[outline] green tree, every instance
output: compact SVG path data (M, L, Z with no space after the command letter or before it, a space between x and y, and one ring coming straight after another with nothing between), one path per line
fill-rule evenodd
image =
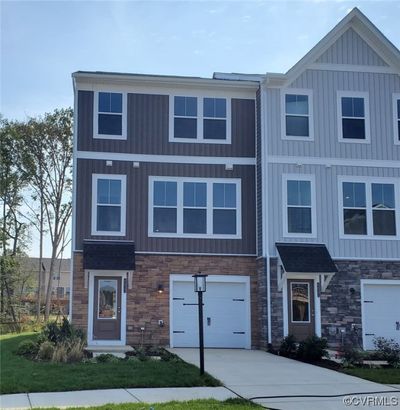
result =
M52 113L47 113L42 117L29 119L26 123L20 123L17 130L21 143L21 147L19 151L21 167L25 176L34 192L34 197L38 198L40 202L39 208L40 212L37 218L39 225L39 232L43 235L45 224L51 241L51 256L45 301L45 321L49 317L51 305L51 280L56 260L60 255L66 245L65 239L72 210L72 171L72 131L73 115L72 108L66 109L57 109Z
M2 214L0 235L1 243L0 275L1 281L1 304L0 308L2 320L10 318L18 327L15 305L16 289L18 285L18 280L19 266L18 259L21 255L25 244L27 232L27 225L24 221L21 210L23 199L23 191L27 183L26 174L20 170L18 157L19 147L19 143L18 136L16 132L15 124L4 119L0 118L0 198Z

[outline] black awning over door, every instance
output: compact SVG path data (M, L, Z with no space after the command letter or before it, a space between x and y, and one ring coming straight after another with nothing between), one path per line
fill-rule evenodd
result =
M94 241L86 240L83 244L83 266L85 270L93 269L94 270L124 270L131 271L135 270L135 244L131 241Z

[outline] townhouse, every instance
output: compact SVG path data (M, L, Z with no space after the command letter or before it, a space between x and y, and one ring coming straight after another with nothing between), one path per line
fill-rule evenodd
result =
M201 272L208 275L205 296L205 346L246 348L278 345L284 336L292 333L300 340L311 334L327 337L332 345L348 339L371 349L374 335L399 338L398 300L400 292L400 53L359 10L355 9L286 74L251 75L215 73L213 79L80 71L73 74L75 103L73 229L72 252L73 264L71 308L71 322L87 330L89 346L104 347L149 344L183 347L197 346L197 308L192 275Z

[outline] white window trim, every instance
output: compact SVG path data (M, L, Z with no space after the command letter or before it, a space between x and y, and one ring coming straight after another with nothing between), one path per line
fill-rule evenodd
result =
M369 92L343 91L337 91L337 116L338 138L339 142L350 143L366 144L370 144L370 138L371 140L370 131L370 123L369 100ZM357 98L364 98L364 109L365 135L365 139L355 139L343 138L342 117L342 106L341 101L342 97ZM362 118L360 117L353 117L356 118Z
M92 199L91 222L91 235L112 236L125 236L126 232L126 175L108 174L92 174ZM97 183L98 179L112 179L121 181L121 219L120 223L121 229L120 231L97 231Z
M400 181L398 178L388 177L363 177L351 176L345 175L347 176L338 176L338 209L339 231L339 239L376 240L399 240L400 238L400 189ZM367 225L367 235L344 234L344 220L343 211L344 207L343 200L343 182L356 183L365 183L366 191L366 203ZM396 236L374 235L373 232L373 219L372 196L371 187L373 183L384 184L394 184L395 204L396 232Z
M148 218L148 237L180 238L197 238L220 239L242 239L242 216L241 207L242 203L241 190L241 180L236 178L205 178L183 177L175 177L149 176ZM203 234L183 233L183 182L192 182L207 183L207 233ZM177 182L177 233L161 233L153 232L153 195L154 181ZM232 183L236 184L236 198L237 202L236 211L236 225L237 231L235 235L227 234L212 234L213 202L213 183Z
M314 141L314 125L313 102L313 91L309 89L286 88L281 90L281 140L300 141L307 141L311 142ZM308 116L309 124L309 137L286 136L286 109L285 96L289 94L296 95L304 95L308 96L308 108L309 112Z
M282 214L283 220L283 236L290 238L317 238L317 228L316 205L315 174L282 174L282 198L283 210ZM312 233L292 233L288 231L288 223L287 210L288 206L287 199L287 180L304 181L309 181L311 186L311 215Z
M231 97L227 96L222 96L218 93L213 94L211 93L203 94L187 92L182 90L182 93L169 94L169 142L188 143L218 144L231 144ZM174 99L176 96L191 97L197 98L197 138L174 138ZM203 139L203 119L209 119L209 117L204 117L203 112L203 98L221 98L226 100L226 140L216 139ZM190 119L195 117L186 117ZM218 120L222 118L214 118Z
M400 98L400 93L393 93L393 101L392 105L393 109L393 122L394 140L394 144L396 145L400 145L400 137L398 129L398 122L400 121L397 117L397 102Z
M96 139L125 140L127 140L127 92L117 91L100 90L98 91L94 91L94 95L93 118L93 138ZM98 127L98 114L99 116L98 106L99 92L106 92L117 93L122 94L122 135L117 135L99 134Z

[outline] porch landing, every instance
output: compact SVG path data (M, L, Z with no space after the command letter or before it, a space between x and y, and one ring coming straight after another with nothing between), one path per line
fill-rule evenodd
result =
M121 358L125 358L127 352L131 352L134 350L131 346L127 345L89 345L84 349L87 351L92 353L94 357L98 356L102 354L111 354L117 357Z

